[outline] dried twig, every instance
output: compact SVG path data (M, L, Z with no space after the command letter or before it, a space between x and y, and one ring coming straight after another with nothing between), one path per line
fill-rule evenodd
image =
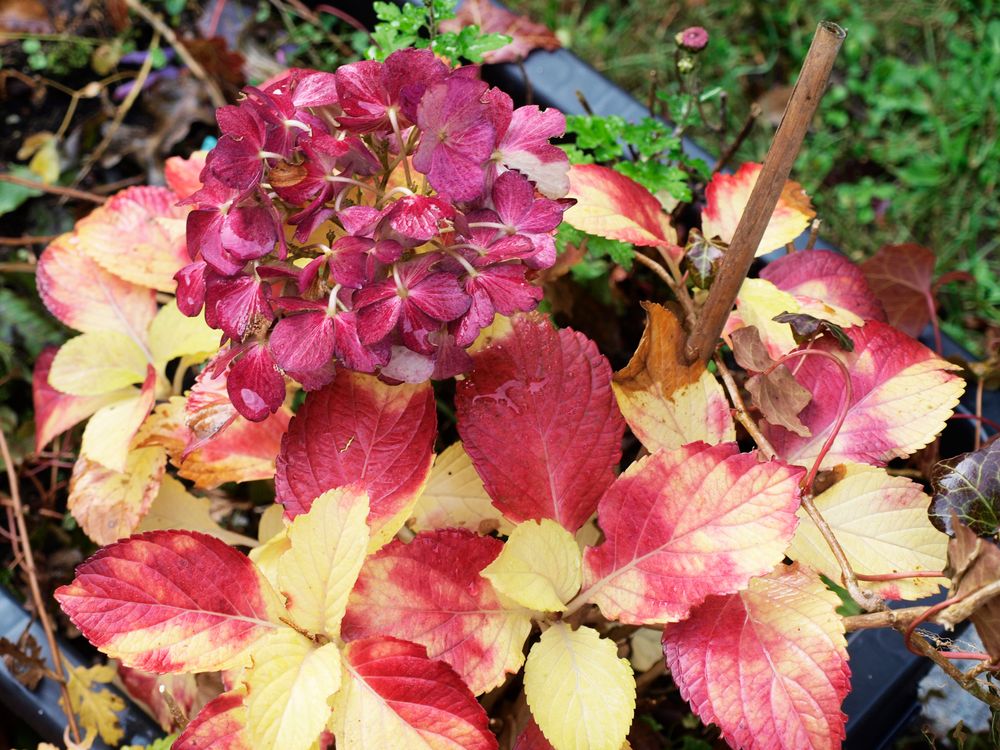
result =
M726 148L713 166L711 172L714 174L723 169L746 139L752 131L757 119L762 112L761 108L756 102L751 105L750 111L743 125L733 141Z
M0 430L0 454L5 462L13 513L23 557L23 566L27 575L33 603L46 637L52 656L55 673L59 676L62 695L69 727L75 742L79 743L81 736L72 709L72 705L65 681L65 671L60 651L38 582L36 569L25 518L24 509L21 501L18 481L4 431Z
M763 434L748 412L747 408L732 374L721 356L715 355L715 361L727 391L733 403L736 418L744 427L768 460L776 458L776 451Z
M689 362L710 359L739 289L748 272L757 248L776 205L827 84L835 60L846 33L841 27L829 22L820 22L781 123L775 135L759 176L735 232L724 261L695 327L688 340L685 352Z
M213 105L218 108L226 105L227 101L216 81L210 77L205 69L191 54L183 43L161 17L147 8L138 0L125 0L126 5L143 19L160 34L173 49L195 77L199 79L206 87L208 95Z
M153 61L153 53L158 49L160 40L160 31L154 31L153 37L144 60L130 90L116 111L113 119L104 136L98 145L90 154L74 180L74 185L80 184L94 166L102 157L110 145L128 113L141 92L152 69Z
M106 198L89 192L68 187L53 185L18 177L7 173L0 173L0 182L6 182L24 187L38 190L43 192L86 201L98 204L106 203Z

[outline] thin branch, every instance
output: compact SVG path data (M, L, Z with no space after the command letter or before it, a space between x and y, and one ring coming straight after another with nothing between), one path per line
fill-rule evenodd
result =
M23 566L27 574L33 602L47 640L52 656L54 671L58 675L67 719L74 741L79 743L81 736L77 725L65 679L66 672L62 661L62 657L39 585L23 507L21 500L18 480L4 431L0 430L0 449L5 465L9 486L13 512L24 558Z
M146 8L139 0L125 0L126 5L141 17L162 36L173 49L195 77L202 81L206 87L208 95L213 105L217 108L225 106L227 101L216 81L212 79L202 65L191 54L175 33L165 22L162 17Z
M836 24L820 22L811 46L783 117L775 135L758 178L736 229L718 276L713 284L696 326L688 338L685 353L689 362L710 359L740 287L752 263L758 246L786 182L825 89L837 54L847 33Z
M48 244L60 235L46 235L36 236L26 235L19 237L0 237L0 246L22 246ZM35 263L6 263L0 265L0 271L8 271L15 272L19 271L34 272ZM22 266L27 265L32 268L14 268L14 266Z
M713 174L717 173L726 166L752 131L757 119L762 112L760 105L755 102L751 106L750 111L743 125L733 141L724 151L713 166L711 172Z
M942 669L947 674L968 692L991 707L995 711L1000 711L1000 698L987 690L975 678L971 679L935 648L921 634L916 634L911 643L917 653L930 659Z
M820 228L822 224L822 220L818 218L814 218L810 225L810 231L805 250L809 251L813 250L818 239Z
M104 136L95 149L91 152L74 180L75 185L80 184L102 157L114 138L141 92L152 70L153 62L153 53L158 49L161 35L159 31L155 30L145 58L132 85L124 99L117 109L114 117Z
M22 178L6 173L0 173L0 182L5 182L48 193L86 201L98 204L106 203L106 198L93 193L68 187L53 185Z
M750 416L731 372L725 363L722 357L716 354L715 361L727 391L734 406L736 419L742 424L760 449L769 460L776 457L776 451L760 430L758 426Z

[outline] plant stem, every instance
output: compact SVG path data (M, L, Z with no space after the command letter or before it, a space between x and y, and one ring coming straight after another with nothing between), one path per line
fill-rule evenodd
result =
M750 268L759 245L826 87L835 59L847 32L831 22L820 22L784 114L763 164L761 171L736 229L731 243L695 328L688 339L685 353L689 362L700 360L706 363L711 356L740 287Z
M760 105L755 102L751 106L750 111L743 125L733 141L724 151L713 166L711 172L713 175L725 167L752 131L757 119L762 112Z
M28 188L34 189L48 193L87 201L98 204L102 204L106 202L106 198L89 192L56 185L49 185L45 183L21 178L10 174L0 173L0 182L6 182Z
M716 354L715 361L727 391L734 406L736 419L742 424L760 449L769 460L775 458L777 454L775 450L760 430L758 426L750 416L731 372L725 363L722 357Z
M199 79L205 86L209 97L214 107L219 108L225 106L227 102L225 97L218 85L208 74L202 65L191 54L172 29L164 21L162 17L146 8L139 0L124 0L127 7L143 18L154 30L158 31L173 49L195 77Z
M65 679L66 674L60 651L38 582L36 569L20 495L18 480L4 432L0 429L0 452L5 464L9 486L13 512L24 558L23 565L27 574L32 600L44 632L52 657L54 670L58 677L68 723L73 738L76 743L80 742L81 737L72 708L69 694Z

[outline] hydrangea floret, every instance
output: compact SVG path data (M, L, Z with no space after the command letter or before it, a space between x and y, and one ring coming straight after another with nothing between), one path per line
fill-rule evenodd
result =
M259 420L278 409L285 396L285 376L314 391L332 381L337 367L377 374L385 381L410 382L447 378L466 371L471 362L466 350L496 315L532 310L543 295L535 276L555 262L554 232L568 206L568 159L549 139L565 132L563 114L530 106L515 109L509 96L481 81L474 65L452 69L429 50L403 49L381 61L367 60L342 66L334 73L295 69L259 87L247 87L239 104L218 110L221 138L206 159L201 189L188 197L187 246L192 262L177 274L179 308L192 317L204 309L208 324L222 332L227 349L211 366L228 370L228 392L235 407L248 419Z

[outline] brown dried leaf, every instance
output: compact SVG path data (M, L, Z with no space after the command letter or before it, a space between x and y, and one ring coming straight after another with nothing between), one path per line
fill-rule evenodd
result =
M810 403L811 393L796 381L788 368L783 364L764 374L774 365L755 327L744 327L732 333L733 351L738 364L745 369L759 373L751 376L745 384L755 404L769 423L783 427L803 437L810 436L810 431L797 416Z
M1000 578L1000 547L992 540L981 537L958 520L957 516L952 515L952 526L955 534L949 544L948 553L949 563L945 572L952 578L951 596L965 597ZM987 651L995 662L1000 660L1000 597L993 597L980 606L970 617Z
M0 638L0 654L7 669L19 683L30 690L34 690L43 677L49 673L41 648L34 636L29 633L24 634L17 644L5 638Z

